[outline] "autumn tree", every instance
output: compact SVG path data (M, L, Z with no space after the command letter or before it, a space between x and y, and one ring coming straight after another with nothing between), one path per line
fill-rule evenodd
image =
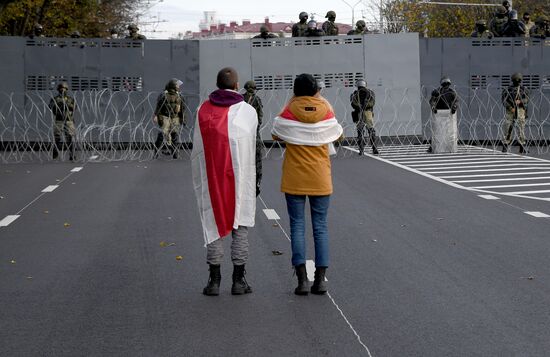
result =
M431 4L423 1L401 0L390 0L383 4L382 12L385 22L385 32L417 32L425 34L430 37L468 37L473 30L475 21L482 18L489 22L497 7L483 6L467 6ZM513 6L520 16L526 11L530 12L532 20L542 14L550 15L550 2L535 0L513 0ZM443 2L464 3L487 3L487 0L447 0Z
M115 28L120 32L139 15L144 8L144 3L152 3L148 1L114 0L31 0L7 1L1 0L0 5L0 35L8 35L23 36L31 34L35 23L40 23L44 28L45 36L64 37L75 31L79 31L83 37L102 37L110 33L110 29Z

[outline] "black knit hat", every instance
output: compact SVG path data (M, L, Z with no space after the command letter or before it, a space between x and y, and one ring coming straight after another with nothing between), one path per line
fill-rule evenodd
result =
M294 81L294 86L293 90L295 96L314 96L319 90L317 82L314 77L310 74L305 73L297 76Z

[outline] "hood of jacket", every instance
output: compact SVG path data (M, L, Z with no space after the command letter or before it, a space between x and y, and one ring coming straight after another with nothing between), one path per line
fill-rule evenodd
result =
M209 95L209 99L211 103L217 106L228 107L232 105L236 104L244 100L243 96L239 93L235 91L230 90L218 89L213 92Z
M293 119L305 123L316 123L326 119L334 117L334 114L331 106L326 99L321 96L302 96L298 97L293 97L289 102L284 110L280 115L288 119Z

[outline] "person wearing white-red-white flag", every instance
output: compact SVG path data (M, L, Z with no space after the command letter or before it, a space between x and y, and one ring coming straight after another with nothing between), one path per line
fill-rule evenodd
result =
M206 295L218 295L221 278L220 267L224 253L221 239L231 233L232 237L231 248L231 258L234 266L233 277L232 294L239 295L253 292L245 278L245 264L248 259L248 228L254 226L256 202L256 167L255 162L257 117L256 110L244 101L242 96L238 91L238 74L233 68L227 67L219 71L217 78L217 90L211 93L208 99L200 106L194 128L193 149L191 154L193 183L199 210L207 253L207 260L210 272L208 284L202 292Z

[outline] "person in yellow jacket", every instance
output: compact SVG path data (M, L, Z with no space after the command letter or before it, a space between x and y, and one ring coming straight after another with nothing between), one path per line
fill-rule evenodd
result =
M302 74L297 76L294 82L294 96L274 121L272 135L274 139L284 141L286 145L282 171L281 191L285 193L290 223L292 255L292 264L295 268L298 281L294 294L307 295L309 291L307 273L305 266L306 258L305 227L305 201L309 198L315 248L315 279L310 291L315 294L324 294L327 290L325 274L329 264L329 250L327 216L331 195L333 191L329 153L333 142L339 139L343 133L343 129L336 119L332 107L327 100L320 96L318 84L311 74Z

